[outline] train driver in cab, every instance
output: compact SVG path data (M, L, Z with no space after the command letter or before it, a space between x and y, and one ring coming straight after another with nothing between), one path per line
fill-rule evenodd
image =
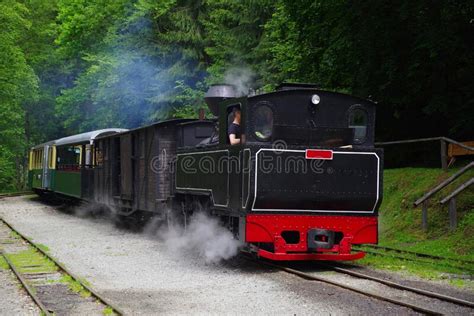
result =
M232 110L233 116L233 120L231 124L229 124L228 131L228 135L230 144L233 145L237 145L241 143L241 125L240 127L241 119L241 112L240 107L235 106Z

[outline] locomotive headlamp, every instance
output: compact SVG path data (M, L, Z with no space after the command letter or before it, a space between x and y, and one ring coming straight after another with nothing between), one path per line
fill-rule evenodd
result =
M320 99L319 95L315 94L313 95L312 96L311 101L313 105L316 105L320 103Z

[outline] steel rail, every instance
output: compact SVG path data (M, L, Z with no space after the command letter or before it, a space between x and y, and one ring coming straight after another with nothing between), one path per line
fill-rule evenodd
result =
M3 251L4 250L0 249L0 256L3 257L9 267L15 275L27 292L28 294L44 314L48 316L52 314L41 301L30 286L28 285L26 281L15 267L8 257L7 256Z
M448 267L459 269L465 269L470 271L468 272L474 272L474 270L468 267L463 266L461 265L468 264L470 263L461 263L458 265L453 264L457 261L451 262L447 261L449 262L435 262L432 260L437 260L439 259L435 259L425 258L425 260L421 259L424 257L413 257L403 256L392 253L386 252L382 252L362 249L360 250L364 252L370 254L383 256L402 260L406 260L426 264L436 264Z
M18 192L4 193L0 194L0 198L11 197L26 195L34 194L34 192L32 191L20 191L22 192Z
M106 299L99 294L92 288L83 282L74 274L67 269L64 265L60 263L40 247L35 244L32 240L21 233L10 224L4 218L0 217L0 221L2 222L17 234L50 260L62 270L62 271L70 276L83 287L88 291L101 302L105 305L111 308L116 314L121 315L125 315L123 311L113 305Z
M465 300L425 290L408 286L403 285L398 283L386 280L380 278L365 274L338 267L334 267L324 264L324 266L335 271L357 277L377 282L386 285L390 287L408 291L412 292L426 296L435 298L444 301L473 308L474 308L474 302L472 302Z
M284 271L288 273L293 274L305 279L317 281L325 283L348 290L367 296L373 298L391 303L396 305L406 307L418 312L429 315L443 315L442 313L426 308L409 303L387 297L370 292L359 289L355 287L344 284L339 282L333 281L327 279L303 272L298 270L286 267L276 264L259 260L252 259L248 256L247 259L254 261L260 264L272 267Z
M407 307L415 311L430 315L443 315L436 311L432 310L419 306L409 303L390 298L356 288L339 282L333 281L323 278L306 273L298 270L269 263L264 263L266 264L282 270L289 273L294 274L306 279L319 281L352 291L370 297L380 300L388 302L401 306Z
M433 255L422 253L414 252L416 251L406 250L402 249L376 245L367 244L362 246L363 247L386 250L387 251L392 251L401 253L405 253L421 257L429 258L439 260L448 260L469 264L474 264L474 260L470 260L462 259L447 257ZM361 247L356 247L359 248Z

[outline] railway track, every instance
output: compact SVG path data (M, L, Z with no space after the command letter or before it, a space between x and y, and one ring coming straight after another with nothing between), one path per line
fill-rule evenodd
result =
M443 260L462 263L465 264L474 264L474 260L469 260L456 258L439 256L407 250L385 246L373 245L368 244L363 246L365 248L370 248L390 252L403 253L401 254L413 255L417 257L426 258L434 260Z
M428 315L445 315L441 312L434 309L398 299L385 295L381 293L377 293L339 281L335 281L320 275L320 273L316 274L310 273L297 269L266 261L258 260L249 256L244 256L249 260L256 262L262 265L278 269L285 272L295 275L304 279L322 282L328 284L354 292L379 300L391 303L400 306L412 309L413 311ZM469 301L414 287L408 286L366 274L346 269L325 264L319 264L326 269L353 277L378 283L396 290L407 291L432 299L446 303L453 304L465 308L474 309L474 302Z
M38 245L15 229L12 225L2 218L0 218L0 257L3 257L7 264L20 282L28 294L45 315L53 315L59 312L54 308L59 305L55 302L60 300L62 305L76 306L82 303L87 311L82 310L82 312L87 314L91 311L100 311L117 315L123 315L122 311L111 303L83 281L68 270L65 266L58 262ZM13 246L24 250L19 253L9 253L4 249ZM65 279L76 288L76 291L71 291L68 285L63 284ZM29 252L27 257L21 255L25 252ZM30 256L36 256L33 263Z
M31 191L22 191L20 192L4 193L0 194L0 199L6 198L9 197L21 196L26 195L30 195L35 193Z
M364 245L363 247L359 247L353 248L376 256L381 256L390 257L398 259L418 262L426 264L434 264L459 269L467 272L472 275L474 274L474 261L454 258L438 256L406 250L374 245Z

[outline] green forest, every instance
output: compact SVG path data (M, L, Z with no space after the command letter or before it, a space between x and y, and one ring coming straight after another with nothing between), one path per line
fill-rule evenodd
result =
M256 90L269 91L282 82L301 82L316 83L323 89L353 94L377 102L377 140L389 140L428 136L446 136L461 140L472 138L474 122L474 5L472 1L383 0L361 1L339 0L274 0L193 0L0 0L0 191L20 189L23 185L28 148L44 141L99 128L114 127L133 128L172 117L196 117L197 109L204 106L203 95L210 84L223 82L244 85Z

